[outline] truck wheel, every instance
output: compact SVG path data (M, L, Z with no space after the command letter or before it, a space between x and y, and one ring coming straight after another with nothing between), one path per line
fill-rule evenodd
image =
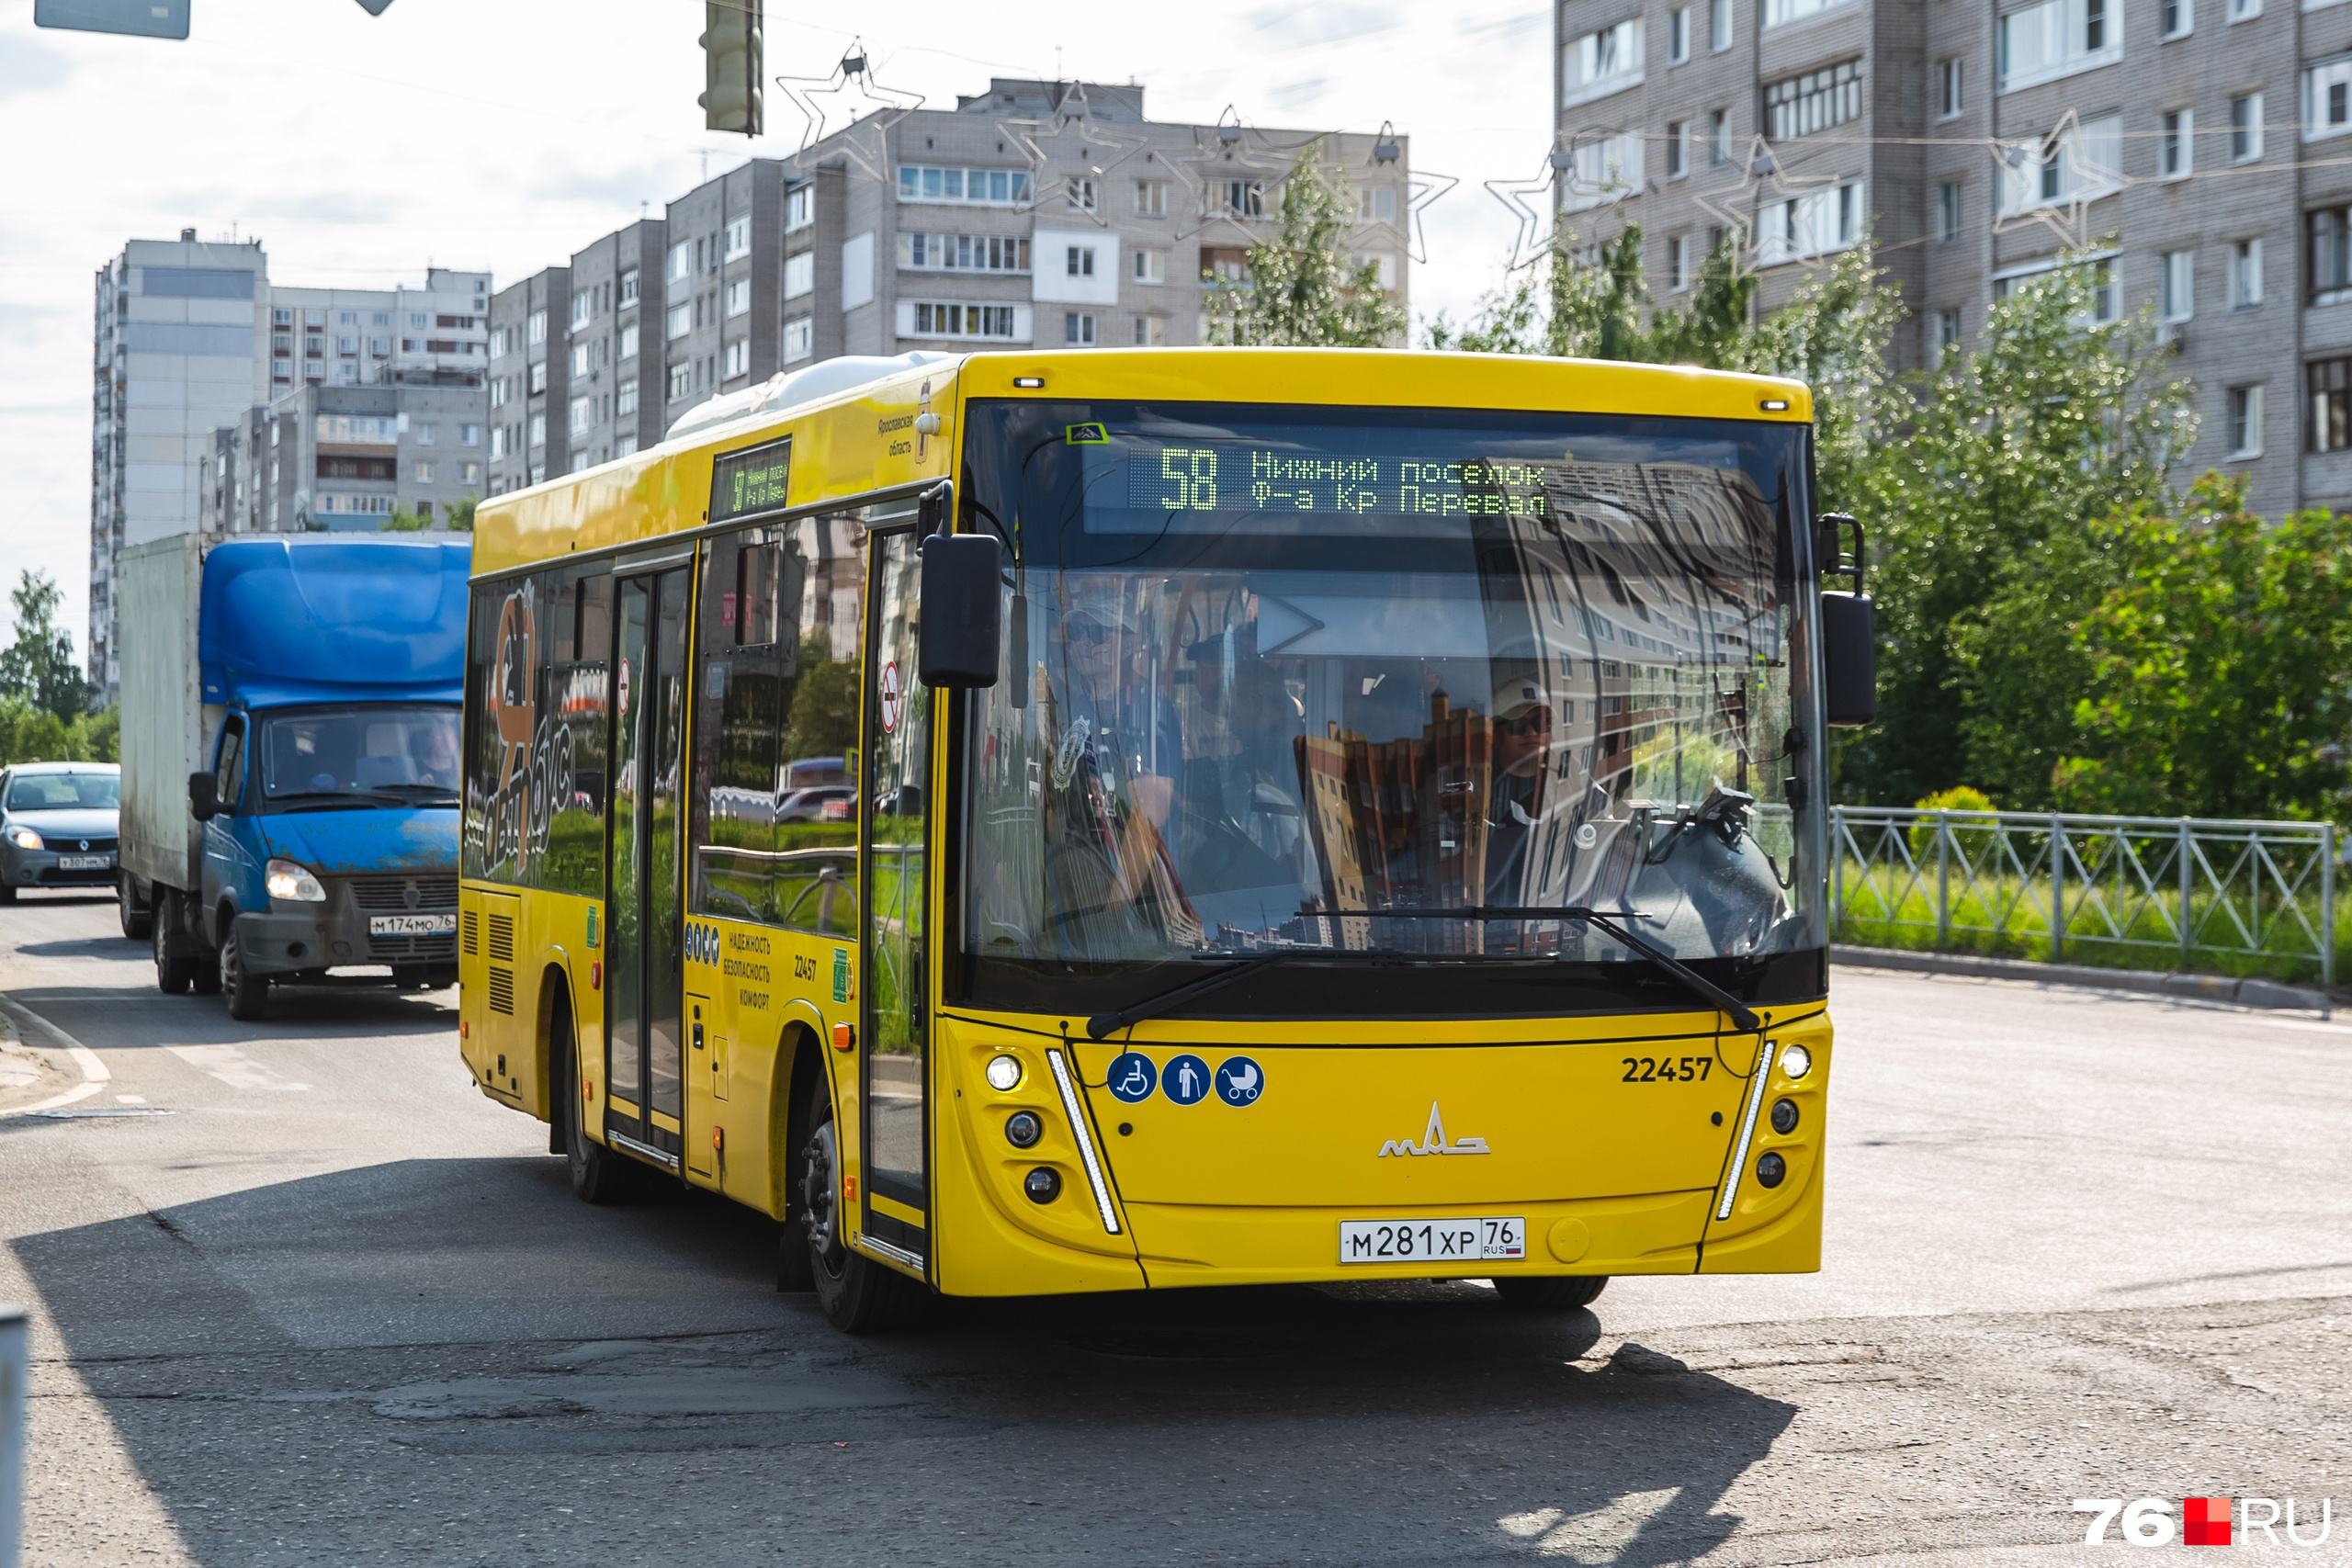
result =
M155 891L151 918L153 949L158 990L167 995L185 994L191 985L195 964L191 960L176 953L173 934L176 912L175 897L171 890L158 886Z
M1608 1280L1608 1276L1566 1277L1521 1277L1498 1276L1492 1280L1505 1306L1524 1311L1569 1311L1584 1308L1600 1296Z
M849 1250L843 1239L832 1112L829 1102L820 1106L807 1151L802 1195L803 1224L818 1303L836 1327L855 1336L913 1325L924 1314L933 1296L927 1286Z
M17 900L17 889L15 885L0 881L0 904L14 904Z
M259 1021L265 1017L269 986L268 977L251 974L243 964L241 945L233 923L228 925L218 956L217 988L225 996L230 1018L243 1021Z
M134 881L130 874L125 871L120 873L118 887L119 902L119 919L122 934L130 940L144 940L150 937L153 921L153 911L136 897Z

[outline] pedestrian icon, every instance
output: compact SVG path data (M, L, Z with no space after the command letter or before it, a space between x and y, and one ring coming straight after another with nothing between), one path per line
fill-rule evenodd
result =
M1238 1108L1254 1104L1264 1089L1264 1076L1257 1062L1246 1056L1233 1056L1225 1061L1216 1070L1215 1082L1219 1096L1227 1104Z
M1198 1104L1210 1092L1211 1076L1206 1063L1196 1055L1183 1054L1172 1057L1161 1070L1160 1086L1168 1099L1182 1107Z
M1139 1103L1150 1097L1157 1082L1157 1071L1151 1060L1141 1053L1126 1052L1113 1060L1107 1075L1107 1086L1114 1097L1125 1103Z

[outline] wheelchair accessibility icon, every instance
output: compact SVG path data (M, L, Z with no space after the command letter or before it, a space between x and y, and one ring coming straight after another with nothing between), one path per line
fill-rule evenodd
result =
M1125 1103L1138 1103L1151 1097L1158 1083L1158 1069L1150 1058L1139 1053L1127 1052L1115 1058L1108 1069L1107 1085L1114 1097Z

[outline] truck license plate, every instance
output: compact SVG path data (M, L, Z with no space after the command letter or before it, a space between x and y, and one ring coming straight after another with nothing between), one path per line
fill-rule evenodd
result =
M369 919L369 935L374 936L410 935L453 935L458 928L455 913L373 915Z
M1340 1222L1340 1263L1368 1264L1405 1262L1445 1264L1483 1260L1522 1259L1525 1256L1525 1222L1523 1217L1486 1217L1456 1219L1406 1219L1374 1222Z
M110 863L110 857L104 854L70 854L59 856L58 863L60 870L72 871L100 870L107 867Z

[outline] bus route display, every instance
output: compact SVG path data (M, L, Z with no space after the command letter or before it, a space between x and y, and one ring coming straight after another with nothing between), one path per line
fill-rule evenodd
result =
M1089 527L1162 529L1190 513L1284 513L1319 516L1341 526L1354 519L1374 516L1436 519L1540 518L1552 513L1548 490L1563 479L1565 461L1433 455L1321 452L1242 441L1213 440L1174 443L1122 434L1089 453ZM1122 517L1096 515L1123 511Z
M786 503L790 461L789 437L717 456L714 460L708 521L715 524L781 510Z

